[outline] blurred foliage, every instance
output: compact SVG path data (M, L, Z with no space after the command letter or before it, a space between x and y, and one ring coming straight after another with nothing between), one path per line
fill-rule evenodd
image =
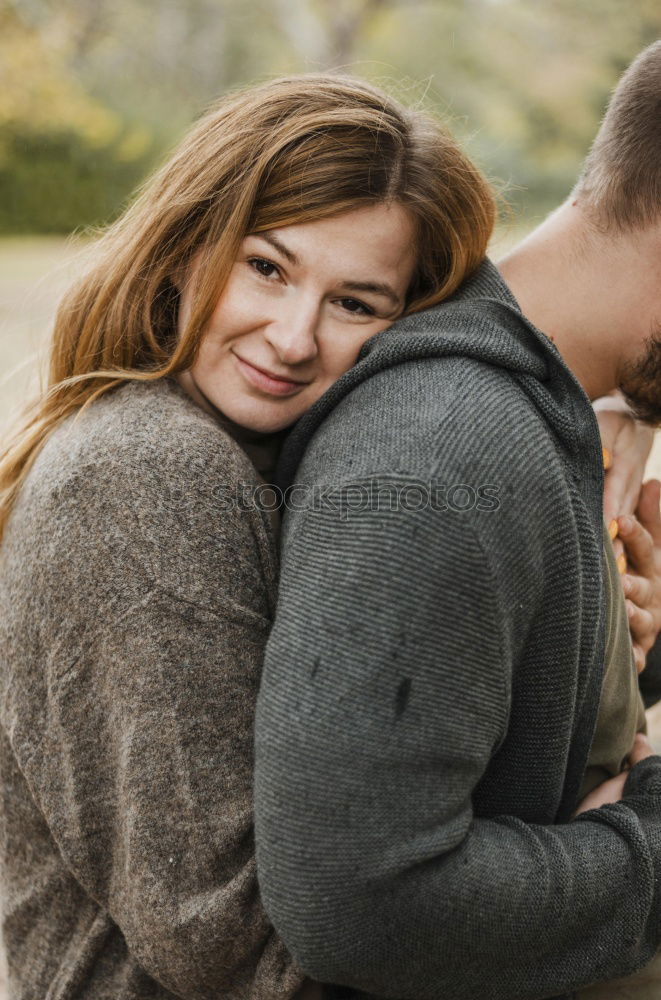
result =
M67 233L81 226L102 223L118 211L130 190L140 181L156 153L156 143L147 127L115 112L101 100L95 98L71 70L71 49L65 34L58 43L44 35L20 15L15 5L0 5L0 233Z
M348 71L382 85L406 101L427 106L447 116L476 159L507 190L510 201L530 216L544 211L569 193L617 77L640 49L661 36L660 0L478 0L250 0L81 0L0 0L0 231L65 231L112 217L150 167L209 103L230 87L279 74L327 69Z
M98 146L88 142L76 129L37 132L31 129L3 128L3 155L0 164L0 233L9 234L32 233L54 234L71 232L83 226L98 225L113 217L125 202L127 195L141 179L149 163L149 158L142 156L136 159L129 143L130 157L126 158L124 138L118 142Z

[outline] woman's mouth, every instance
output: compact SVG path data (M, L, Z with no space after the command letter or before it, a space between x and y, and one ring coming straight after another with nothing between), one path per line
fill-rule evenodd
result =
M256 366L234 354L240 372L251 385L270 395L287 396L295 394L308 383L284 378L276 375Z

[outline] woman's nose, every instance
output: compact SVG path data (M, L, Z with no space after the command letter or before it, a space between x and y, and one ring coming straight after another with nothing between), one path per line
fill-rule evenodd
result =
M281 362L291 365L297 365L313 359L318 353L317 337L319 318L318 308L301 306L299 309L288 310L285 314L275 317L266 329L265 336L276 352Z

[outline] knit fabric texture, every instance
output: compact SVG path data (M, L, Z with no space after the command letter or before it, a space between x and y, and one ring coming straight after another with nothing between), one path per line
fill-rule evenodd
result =
M647 733L647 723L638 683L638 674L635 662L624 593L612 543L605 522L603 528L604 544L603 576L606 617L606 632L603 679L598 716L595 731L580 793L581 799L604 781L620 773L625 765L637 732Z
M276 596L276 555L267 517L254 506L233 504L237 485L256 483L254 470L237 444L171 380L120 387L62 425L47 441L21 492L0 551L0 896L11 1000L215 998L289 1000L304 979L271 926L258 900L253 842L252 799L253 718L263 651Z
M532 1000L569 995L584 984L627 974L649 961L661 939L661 757L652 757L631 770L623 801L573 818L598 715L604 656L602 561L602 459L597 423L587 397L549 339L525 320L496 269L487 260L450 303L404 318L365 345L358 364L301 420L288 440L281 464L281 486L295 485L285 520L279 604L267 651L257 711L255 802L258 871L265 908L291 951L312 978L342 986L332 996L370 995L405 1000ZM655 667L642 683L659 690Z

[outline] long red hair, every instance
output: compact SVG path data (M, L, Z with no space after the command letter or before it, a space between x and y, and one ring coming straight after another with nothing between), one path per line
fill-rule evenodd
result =
M242 239L249 233L306 222L379 201L396 200L409 210L417 226L418 262L407 299L407 312L421 309L445 299L483 259L494 222L495 204L489 184L436 119L421 111L408 109L378 89L350 77L310 74L270 81L226 96L195 124L162 168L150 178L128 210L106 230L95 246L92 268L67 292L58 310L52 338L47 386L0 457L0 537L26 473L47 436L62 420L125 381L158 379L190 367L210 316L228 278ZM193 310L183 336L177 337L178 279L198 250L203 250Z

